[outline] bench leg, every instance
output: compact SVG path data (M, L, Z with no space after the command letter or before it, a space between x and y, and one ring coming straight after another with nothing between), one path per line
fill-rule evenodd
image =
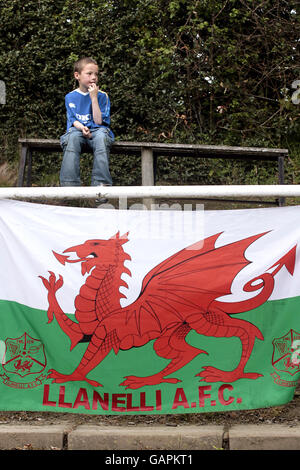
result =
M24 184L24 178L26 163L27 158L28 146L24 145L21 146L20 156L20 160L18 178L17 185L18 187L22 187Z
M31 186L31 182L32 168L32 151L29 147L28 149L27 156L27 185L28 187Z

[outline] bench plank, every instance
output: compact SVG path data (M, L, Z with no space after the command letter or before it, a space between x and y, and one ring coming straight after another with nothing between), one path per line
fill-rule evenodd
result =
M111 148L111 154L141 155L142 168L142 185L155 185L155 173L154 169L157 156L167 156L205 158L215 158L239 160L272 160L277 161L278 167L278 174L279 184L284 184L284 160L288 155L288 149L256 147L250 147L214 145L169 143L151 142L115 141ZM27 174L27 186L31 185L31 160L33 151L48 152L62 152L59 139L24 138L18 140L20 147L20 159L18 181L18 186L23 186L26 166L28 167ZM282 198L278 205L283 205L284 201Z
M164 155L170 154L179 156L189 154L204 157L205 155L210 158L214 157L231 158L238 156L239 158L252 157L250 158L256 157L260 159L264 159L267 157L273 159L277 159L279 155L282 156L288 156L288 149L253 147L227 146L221 146L194 144L159 143L157 142L141 142L115 141L112 147L111 151L115 153L119 151L134 152L132 153L141 152L141 148L149 148L153 150L153 153ZM18 142L22 145L37 149L51 150L56 149L61 149L59 140L55 139L20 138Z

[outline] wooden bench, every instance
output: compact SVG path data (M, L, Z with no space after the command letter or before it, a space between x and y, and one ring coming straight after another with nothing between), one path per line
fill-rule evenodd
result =
M276 162L278 166L278 180L279 184L284 184L284 160L288 155L288 150L275 148L245 147L221 146L186 144L161 143L151 142L137 142L115 141L111 149L111 154L121 154L141 156L142 185L149 186L155 185L156 161L157 156L170 156L202 158L213 158L239 160L271 160ZM62 152L59 141L54 139L19 138L20 152L20 156L18 180L17 186L24 186L25 174L27 168L26 181L26 186L31 186L31 178L32 158L33 152ZM276 203L280 205L284 205L284 199L280 198Z

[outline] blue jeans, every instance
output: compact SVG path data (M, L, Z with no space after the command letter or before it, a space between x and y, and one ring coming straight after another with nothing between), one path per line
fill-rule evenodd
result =
M90 139L83 136L82 132L72 126L67 133L60 137L60 141L63 151L63 159L60 172L60 186L80 186L81 182L80 175L80 156L83 151L91 150L94 154L91 182L91 186L103 185L112 185L112 180L109 169L109 152L113 139L110 137L108 128L103 127L91 130L92 138Z

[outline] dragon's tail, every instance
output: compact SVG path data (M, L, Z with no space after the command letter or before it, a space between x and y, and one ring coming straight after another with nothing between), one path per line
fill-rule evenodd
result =
M260 293L254 297L243 301L232 303L226 302L222 302L214 300L210 306L219 308L229 314L235 314L245 312L256 308L266 302L272 293L274 286L274 279L273 275L269 273L265 273L255 278L250 281L244 286L243 290L247 292L258 291L256 290L262 289ZM257 280L261 282L259 282L253 285Z

